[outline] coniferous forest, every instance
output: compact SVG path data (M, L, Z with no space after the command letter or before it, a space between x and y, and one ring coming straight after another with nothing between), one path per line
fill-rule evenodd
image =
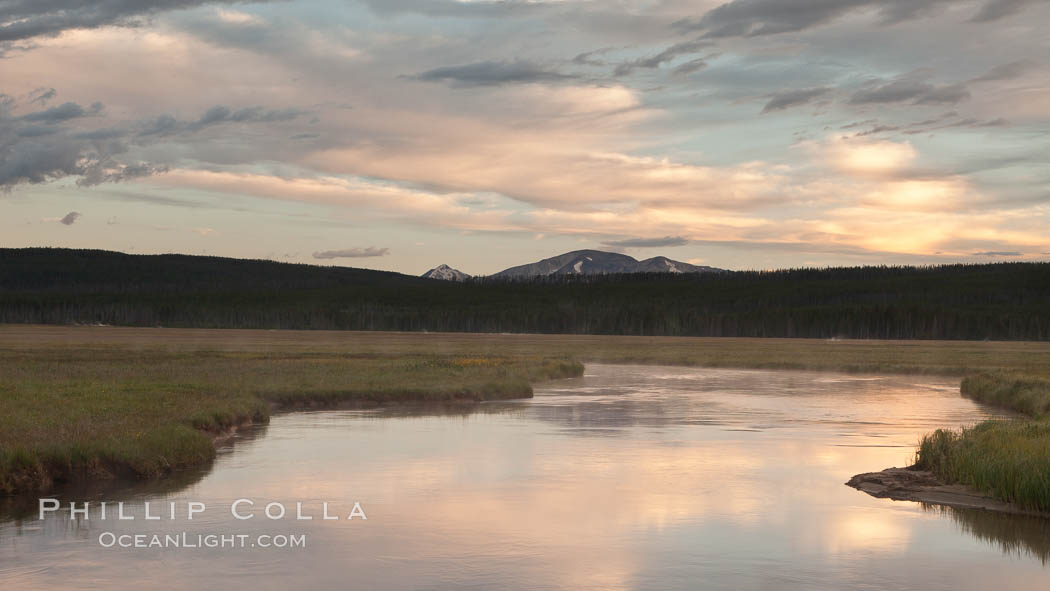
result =
M1009 263L923 267L865 267L686 274L648 274L544 277L527 280L475 279L461 283L426 279L381 271L183 255L131 255L107 251L29 248L0 250L0 323L105 324L133 326L618 334L643 335L891 339L1050 340L1050 263Z

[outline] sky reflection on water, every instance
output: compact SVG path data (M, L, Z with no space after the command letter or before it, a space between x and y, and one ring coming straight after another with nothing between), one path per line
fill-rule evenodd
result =
M144 500L207 502L208 515L194 521L116 522L29 519L0 525L0 581L4 588L193 589L225 584L256 589L319 588L447 589L473 588L678 589L843 589L847 588L1032 589L1049 585L1046 522L982 514L975 515L873 498L842 485L852 474L910 463L917 437L934 428L969 424L996 414L960 397L955 380L923 377L879 377L812 373L589 365L586 377L544 385L534 399L452 408L413 408L299 413L276 416L264 434L240 438L210 469L165 490L142 484L137 491L67 492L75 500L125 499L138 512ZM101 548L96 539L100 532L307 533L307 549L170 550ZM262 504L271 500L317 508L325 500L345 513L358 500L368 513L368 521L232 520L227 507L242 496Z

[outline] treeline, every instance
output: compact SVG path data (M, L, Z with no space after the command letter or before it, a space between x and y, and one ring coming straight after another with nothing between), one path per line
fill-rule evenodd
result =
M130 255L104 251L56 249L0 249L0 323L73 323L148 326L561 333L828 338L1050 340L1050 263L1010 263L924 267L867 267L712 273L688 275L652 274L547 277L528 280L475 279L461 284L377 271L183 255Z

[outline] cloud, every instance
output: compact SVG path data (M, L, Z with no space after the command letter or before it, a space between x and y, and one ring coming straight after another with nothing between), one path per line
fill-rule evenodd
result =
M148 17L166 11L191 8L207 4L230 4L239 0L100 0L89 2L78 0L0 0L0 42L24 40L40 36L55 36L70 29L92 29L107 26L133 27L142 25Z
M516 84L560 82L578 78L578 76L561 73L532 62L521 60L511 62L497 61L486 61L457 66L440 67L417 74L414 79L431 82L448 82L456 86L466 87L485 86L498 86L508 84Z
M779 168L781 176L775 183L784 198L761 209L732 211L732 205L719 211L689 200L648 201L629 208L576 209L566 202L528 211L474 209L462 205L464 195L427 192L364 179L296 178L197 171L175 171L151 181L162 185L248 195L265 198L309 202L351 208L363 219L396 220L432 229L437 227L507 234L590 237L636 235L682 237L692 243L719 241L737 248L760 244L762 250L791 252L793 248L852 256L876 256L880 253L927 255L948 249L952 240L996 240L1004 246L1047 250L1043 217L1026 212L992 212L972 207L978 194L964 178L926 175L920 180L898 174L908 163L910 146L881 145L853 154L842 163L850 174L844 179L831 173L838 167L820 170L824 152L815 152L816 175ZM792 201L790 195L805 201L803 213L785 217L774 212ZM969 244L967 248L952 248L952 256L970 256L975 248ZM861 142L837 140L851 146L863 147ZM745 185L736 185L734 193L751 189ZM721 183L742 181L727 175ZM735 177L747 173L737 169ZM663 170L657 176L674 172Z
M704 37L752 37L800 31L827 24L851 14L872 10L877 11L883 24L894 24L929 15L942 6L949 5L957 0L733 0L709 11L699 18L681 20L675 23L678 28L704 31ZM972 18L972 22L990 22L1019 12L1028 6L1036 4L1039 0L991 0Z
M355 248L314 252L312 256L316 259L356 258L381 257L389 254L389 248L365 247L367 248Z
M869 119L861 121L857 121L842 125L838 128L843 130L852 129L860 127L871 124L877 123L878 119Z
M894 178L902 175L918 157L918 151L911 143L880 140L836 137L824 142L809 145L810 151L822 162L829 164L838 172L852 177L867 178Z
M958 5L941 19L881 30L858 8L831 30L772 38L719 41L723 54L691 84L671 78L672 71L706 67L707 50L668 59L667 26L689 2L654 2L652 14L640 15L624 3L597 3L622 17L613 27L604 19L579 34L563 21L504 22L406 17L319 22L297 11L243 8L260 14L239 27L251 38L263 25L275 33L239 49L223 29L210 38L191 28L201 19L221 20L209 9L167 16L152 31L107 28L36 40L37 48L6 61L4 81L23 103L11 111L19 116L74 99L85 108L97 97L109 108L104 117L32 122L9 117L10 133L0 127L0 169L24 157L30 145L40 149L74 145L73 162L100 150L110 158L109 171L83 180L122 178L136 173L139 160L180 166L178 176L159 176L144 184L170 190L142 191L162 195L197 195L204 203L260 203L274 195L308 203L315 198L396 233L429 224L451 234L457 230L504 232L493 243L541 233L561 240L643 237L822 242L833 250L879 229L861 213L841 213L858 202L869 208L936 207L937 196L958 197L932 184L904 185L901 178L947 170L1009 150L1039 154L1040 139L1024 132L1046 124L1044 71L1012 84L977 86L989 67L1036 55L1022 40L1038 23L1020 18L994 26L958 25L977 11L977 1ZM923 128L1010 116L1014 128L944 133L940 139L914 138L914 157L904 148L866 148L809 161L792 132L812 138L850 122L879 117L849 132L912 133L910 122L929 121L948 108L921 109L914 104L944 104L954 81L966 81L974 100L959 105L964 114ZM1001 201L1045 196L1045 177L1037 163L968 178L985 197L957 227L969 234L990 236L1029 220L986 221L975 214L999 214ZM516 56L542 70L580 77L578 83L505 81L507 77L443 77L426 86L407 75L444 65L514 62ZM901 73L927 64L945 75L919 74L920 91L897 103L844 104L856 93L888 85ZM663 86L605 79L602 87L590 80L633 58L654 65ZM323 130L300 117L293 123L265 123L284 105L314 109L325 117ZM969 256L974 250L1046 251L1050 244L988 241L955 249ZM360 57L324 57L310 49L316 41L327 47L334 37L360 51ZM295 232L314 205L278 207L295 239L310 241ZM56 100L30 104L25 91L63 79ZM843 103L814 119L803 115L831 99ZM616 47L615 53L590 54L573 64L566 58L598 47ZM923 234L925 223L909 218L892 237L916 230ZM986 32L980 49L959 41ZM574 2L555 2L564 14L586 3ZM165 209L150 206L141 215L165 217ZM456 86L481 86L485 92L456 92ZM58 187L26 191L26 195L62 192ZM8 139L18 144L19 158L10 159ZM836 87L824 95L807 96L824 85ZM938 213L929 225L956 218ZM753 117L761 109L777 124ZM66 168L48 179L82 172ZM325 243L301 251L306 258ZM644 26L623 28L632 18ZM335 107L352 100L352 111ZM776 258L777 246L762 247ZM243 110L264 100L266 107Z
M785 91L774 94L764 107L762 111L763 114L776 111L783 110L796 106L807 104L817 98L827 95L832 89L825 87L811 88Z
M170 115L166 114L141 121L137 124L137 135L142 137L151 136L168 136L176 134L196 132L212 126L228 123L270 123L290 121L309 113L309 111L291 108L275 109L267 109L257 106L233 110L223 105L217 105L208 109L195 121L181 121Z
M665 159L596 151L589 153L576 146L559 145L559 137L552 135L548 141L541 132L535 138L523 133L513 137L480 139L468 149L449 149L439 152L425 146L421 149L408 146L363 146L317 153L311 158L314 164L325 171L399 180L452 192L497 193L536 207L593 211L616 203L626 207L652 203L677 204L697 209L746 209L776 198L779 191L776 169L756 163L722 168L675 163Z
M218 105L207 110L192 127L199 128L226 122L242 123L249 122L272 122L289 121L306 114L306 110L290 109L267 110L257 106L233 111L226 106Z
M1016 257L1023 256L1023 253L1014 251L983 251L981 252L974 252L973 254L977 256L1002 257Z
M136 202L153 204L165 206L190 208L197 209L217 209L219 206L201 201L197 201L176 197L168 197L155 192L121 191L112 190L114 191L107 191L103 196L104 198L128 202Z
M525 16L546 9L552 3L532 1L502 0L474 0L470 1L456 0L363 0L375 14L384 15L406 13L416 13L430 16L447 17L483 17L496 18L514 16Z
M641 239L627 239L607 241L601 243L605 246L616 248L646 248L667 247L682 246L687 244L691 241L681 236L668 236L663 238Z
M101 102L96 102L86 109L77 103L71 102L66 102L61 105L32 113L22 116L21 119L25 121L50 123L66 121L77 118L93 115L98 115L104 108Z
M701 40L694 40L677 43L654 55L619 64L614 71L615 76L628 75L638 68L644 68L653 69L658 68L665 63L669 62L681 55L693 54L713 46L712 42ZM691 71L696 71L708 65L701 60L693 60L694 66Z
M877 11L883 24L894 24L930 15L943 6L948 6L957 0L732 0L709 11L699 18L683 19L676 22L675 26L682 29L704 31L703 38L736 37L753 37L801 31L830 23L846 16L872 10ZM1040 0L991 0L972 18L972 22L990 22L1019 12L1029 5L1034 5Z
M683 29L704 31L704 38L733 37L752 37L800 31L829 23L852 13L876 9L885 25L913 19L927 14L940 5L949 3L954 0L733 0L709 11L697 19L684 19L677 22L676 26Z
M876 104L884 104L910 101L914 104L930 105L935 104L954 104L970 98L970 93L963 84L956 84L937 86L912 78L905 77L881 84L876 84L855 92L848 103L855 105Z
M57 133L62 129L56 126L40 125L35 125L33 126L27 126L18 128L15 133L21 138L31 138L49 135Z
M137 134L141 136L164 135L169 135L175 133L186 126L170 115L164 114L140 123L141 130Z
M130 150L121 132L102 133L98 130L86 132L70 127L77 119L94 114L100 114L103 109L101 103L94 103L88 110L76 103L68 102L62 105L14 118L10 112L11 103L0 103L0 192L6 192L19 183L38 184L66 177L77 177L77 185L90 186L108 182L118 182L164 172L165 167L142 162L126 162L120 157Z
M954 104L969 99L971 94L964 84L952 84L932 88L929 92L924 93L915 100L915 104L923 105Z
M1003 118L985 120L974 118L961 118L957 111L950 111L941 115L920 121L904 124L881 123L876 119L860 121L841 126L839 129L848 130L870 125L869 129L855 133L853 137L863 137L892 132L898 132L908 135L926 134L941 130L954 129L974 129L1000 127L1008 126L1009 122Z
M972 22L988 22L1000 19L1015 14L1019 12L1029 5L1035 4L1038 0L991 0L972 18Z
M29 103L36 103L45 104L50 100L55 97L57 93L55 88L38 88L31 92L29 96Z
M855 137L862 137L897 131L901 129L899 126L891 125L876 125L865 131L859 132L855 134Z
M575 64L580 65L599 66L603 66L607 64L606 60L598 59L596 56L602 55L614 50L614 47L606 47L577 54L571 61Z
M63 225L71 225L75 223L81 216L79 212L74 211L70 212L59 220Z
M1010 80L1015 79L1020 77L1033 68L1035 64L1030 60L1019 60L994 67L984 74L971 80L971 82L988 82Z
M169 168L165 165L158 166L148 163L141 162L132 164L102 163L98 165L86 166L77 182L78 186L88 187L106 183L114 183L142 178L167 172Z
M674 68L673 74L678 75L687 75L707 68L709 64L704 58L699 58L684 63Z

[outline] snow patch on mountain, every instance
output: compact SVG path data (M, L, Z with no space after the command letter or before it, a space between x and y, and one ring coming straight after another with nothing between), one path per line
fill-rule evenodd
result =
M472 278L469 274L464 273L445 264L441 264L423 274L422 277L432 279L451 281L462 281Z
M694 265L669 259L661 256L639 261L625 254L590 250L582 250L567 253L529 264L512 267L495 274L496 277L528 277L569 274L595 275L625 273L691 273L718 272L723 270L714 267Z

